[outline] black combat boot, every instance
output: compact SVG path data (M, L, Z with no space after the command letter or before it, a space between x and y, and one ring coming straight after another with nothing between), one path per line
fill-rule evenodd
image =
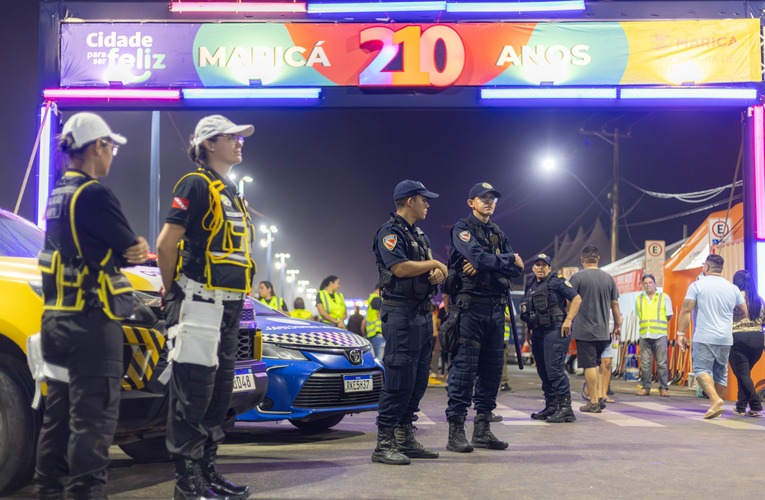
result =
M447 450L460 453L465 453L472 452L474 448L466 439L465 430L465 416L455 416L448 419L449 425L449 432Z
M205 450L201 463L201 470L204 478L213 491L232 500L243 500L249 497L250 493L250 488L246 485L237 485L224 478L217 470L215 460L217 455L218 445L214 445Z
M554 423L576 422L576 417L571 406L571 395L558 397L559 404L555 413L547 418L547 422Z
M558 408L558 402L557 398L551 396L549 397L545 396L545 408L538 412L533 413L530 415L532 419L539 420L546 420L550 416L554 414Z
M397 446L395 436L395 429L391 427L378 427L377 445L371 457L373 462L395 465L407 465L411 463L410 458L400 452Z
M489 414L478 413L475 418L474 423L473 435L471 441L474 446L482 448L486 448L496 450L501 450L505 449L509 446L507 442L500 440L491 432Z
M225 499L226 497L217 494L207 483L202 474L199 461L181 458L175 458L176 474L176 481L173 500L192 500Z
M400 425L395 428L395 437L398 451L410 458L417 458L432 459L440 457L438 452L426 449L423 445L416 440L415 435L416 427L411 423Z

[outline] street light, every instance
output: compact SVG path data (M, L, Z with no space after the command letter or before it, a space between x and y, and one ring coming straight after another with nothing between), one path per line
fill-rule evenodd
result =
M274 240L273 235L279 230L273 225L267 226L264 224L260 224L260 231L265 234L265 238L261 239L261 246L267 248L266 261L267 279L270 283L271 280L271 258L272 244Z
M245 183L249 183L253 182L253 178L249 176L245 175L238 182L238 187L239 193L244 199L244 187Z
M303 293L307 287L310 282L308 281L310 280L298 280L297 283L298 287L298 291L299 293Z
M291 284L290 289L290 300L294 303L295 295L295 279L296 275L298 275L300 271L297 269L290 269L286 271L287 275L287 282Z
M277 269L281 269L281 279L280 288L283 294L285 290L285 278L286 264L286 260L290 258L290 253L275 253L274 257L279 260L276 264Z

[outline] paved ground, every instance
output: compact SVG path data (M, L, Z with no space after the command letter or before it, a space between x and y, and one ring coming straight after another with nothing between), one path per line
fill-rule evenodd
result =
M511 374L514 393L500 393L498 412L505 420L492 426L496 435L512 443L506 451L478 450L468 455L446 452L445 389L431 386L423 400L418 439L441 452L439 460L418 460L408 467L373 464L369 458L375 443L374 413L349 416L333 430L315 435L302 433L288 423L238 426L221 449L221 470L233 480L253 485L255 498L304 499L366 498L373 499L418 499L630 498L673 498L716 499L761 498L765 487L765 419L737 417L729 410L720 420L702 420L708 401L696 398L692 391L672 388L670 398L634 396L635 382L614 381L616 403L599 415L577 413L578 421L572 424L549 424L528 419L528 413L542 408L541 392L534 368ZM109 489L111 498L172 498L172 464L136 464L114 447ZM573 390L581 390L583 377L571 377ZM32 497L31 487L19 492L14 498ZM575 392L575 406L577 410L581 400Z

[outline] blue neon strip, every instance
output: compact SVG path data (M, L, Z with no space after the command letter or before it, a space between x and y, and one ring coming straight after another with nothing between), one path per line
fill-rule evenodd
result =
M369 2L347 3L309 3L307 7L308 14L343 13L387 12L418 12L441 11L446 10L446 1L404 1L398 2L392 1L390 2Z
M43 103L40 114L40 123L42 126L39 145L37 194L37 226L44 230L46 227L46 221L45 217L50 188L49 184L51 165L52 130L51 123L55 117L53 107L47 108Z
M321 94L321 88L258 88L256 89L246 88L244 89L183 89L182 92L184 99L319 99Z
M494 2L447 2L446 7L446 12L459 13L477 13L484 12L488 13L517 12L545 12L568 11L581 11L585 10L585 4L584 0L553 0L549 1Z
M620 93L620 99L725 99L754 100L757 96L757 89L751 89L709 88L621 88Z
M488 88L486 89L481 89L481 98L484 99L616 99L617 93L616 88Z

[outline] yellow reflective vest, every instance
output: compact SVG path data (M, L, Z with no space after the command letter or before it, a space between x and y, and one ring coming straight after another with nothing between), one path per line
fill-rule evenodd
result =
M283 299L274 295L270 299L266 300L265 298L260 298L260 301L272 308L282 311L284 308L284 303Z
M312 315L310 311L303 309L295 309L291 311L290 310L289 314L292 318L304 320L310 320L312 319Z
M380 298L380 294L371 293L367 301L366 324L366 334L368 338L370 338L382 333L382 325L380 315L380 310L372 309L371 305L374 299Z
M338 320L343 316L346 311L346 308L343 294L336 292L333 299L326 290L321 290L319 293L320 300L326 313ZM322 317L321 321L328 324L334 324Z
M510 338L511 328L509 321L508 321L510 317L510 311L509 306L506 306L504 314L505 318L504 325L504 340L505 342L509 342Z
M668 320L665 303L664 293L656 292L651 300L648 298L645 293L641 293L638 297L636 307L636 312L639 323L639 333L641 337L648 335L652 337L662 336L667 334L667 326Z

